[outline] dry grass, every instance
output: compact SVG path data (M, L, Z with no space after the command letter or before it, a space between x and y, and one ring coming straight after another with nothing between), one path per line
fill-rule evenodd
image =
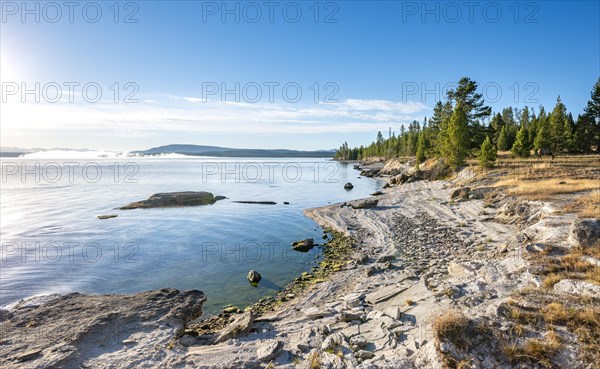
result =
M600 218L600 189L596 189L591 192L577 197L573 203L565 207L564 209L578 214L580 218Z
M311 355L310 357L309 366L310 369L320 369L321 365L320 364L320 355L318 351L314 351Z
M471 362L468 360L464 359L457 363L456 369L469 369L473 366L471 366Z
M578 360L595 365L600 362L600 307L597 300L580 297L560 295L552 291L555 284L564 278L584 280L600 285L600 268L589 261L586 257L600 258L600 240L596 246L584 249L572 249L568 251L557 249L540 254L530 261L544 278L543 288L524 290L516 294L522 302L509 302L508 309L509 330L499 335L499 347L503 355L509 360L529 365L537 364L547 368L558 367L553 361L560 350L577 340ZM498 164L489 175L497 180L492 186L503 188L502 192L528 200L552 201L562 206L561 212L577 214L581 218L600 218L600 156L557 156L556 160L517 159L501 154L498 159ZM564 335L564 343L557 333L567 330L574 335ZM546 333L540 337L540 331Z
M555 327L560 326L564 327L576 335L580 350L580 359L588 363L600 362L600 307L587 298L568 297L544 293L542 289L518 295L529 300L529 304L543 304L539 309L533 308L524 309L511 302L509 306L510 310L509 316L512 326L507 337L502 339L500 349L507 359L514 361L535 361L546 367L552 367L552 358L564 345L554 331ZM525 337L524 332L536 332L542 330L548 330L544 338L530 338L520 346L518 337Z
M569 314L567 310L562 304L558 303L551 303L545 307L542 311L543 317L546 322L552 324L561 324L566 322L569 316Z
M595 193L600 187L600 182L596 179L576 179L566 180L558 178L556 179L534 180L525 180L514 178L500 180L494 184L497 187L508 187L506 192L511 195L519 196L528 200L552 200L554 196L561 194L567 194L593 190Z
M465 349L468 343L468 334L466 334L469 327L469 321L461 312L455 311L449 311L435 319L433 326L434 331L439 341L444 341L452 343L458 348Z
M549 331L543 340L534 338L526 341L523 347L523 355L533 358L543 366L549 368L553 368L552 360L555 354L559 351L562 346L560 339L556 333L552 331Z
M549 275L544 279L543 284L544 288L545 288L549 289L554 287L554 285L563 279L563 278L564 277L559 274L554 274L554 273Z
M543 272L546 276L542 285L547 289L551 288L562 279L574 279L583 280L600 285L600 267L589 262L586 258L588 257L600 259L600 240L596 246L588 248L573 248L566 254L561 257L547 257L538 261L544 266Z

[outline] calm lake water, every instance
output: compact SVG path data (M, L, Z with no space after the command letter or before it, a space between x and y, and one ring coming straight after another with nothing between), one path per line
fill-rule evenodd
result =
M0 306L34 295L72 292L93 293L129 293L168 287L203 290L208 298L204 311L213 314L227 304L246 305L274 293L301 273L310 270L321 255L317 247L307 254L291 250L290 242L311 237L321 243L322 230L302 213L303 209L364 197L379 189L382 183L374 179L360 178L352 167L325 159L288 159L155 157L145 158L66 159L3 158L0 198ZM173 191L207 191L229 198L206 206L155 209L115 210L119 206L144 199L155 193ZM250 268L259 271L263 278L258 288L251 287L245 277ZM276 201L277 205L238 204L235 200ZM118 218L99 220L97 215L118 214ZM342 188L346 182L352 182L355 188L349 192Z

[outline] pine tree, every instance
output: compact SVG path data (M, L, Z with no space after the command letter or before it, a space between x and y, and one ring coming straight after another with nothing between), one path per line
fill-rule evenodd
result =
M500 134L498 138L497 147L498 145L498 150L502 151L506 151L510 150L511 146L511 142L509 130L508 126L504 125L501 130Z
M534 147L536 150L544 148L550 148L552 144L552 138L549 131L548 124L546 123L539 127L538 132L534 141Z
M448 138L447 143L448 147L444 150L448 153L448 158L451 166L455 169L463 165L468 152L469 139L467 115L461 104L458 104L450 120L448 127Z
M475 149L479 147L484 138L483 126L480 124L480 120L491 115L491 107L485 105L485 101L482 94L476 92L478 85L476 82L467 77L463 77L459 81L455 90L449 90L447 93L448 102L453 103L457 106L461 106L467 117L467 128L470 139L468 143L468 149Z
M517 157L528 157L530 154L530 150L528 146L529 137L528 136L528 132L527 128L523 125L519 130L517 134L516 139L511 149L512 154Z
M564 141L563 144L563 149L568 150L566 151L571 152L574 150L573 133L575 125L573 120L572 113L568 113L564 121L563 134Z
M600 77L595 84L591 93L591 96L584 111L585 111L585 115L589 118L589 122L592 127L592 145L596 145L596 151L600 153Z
M478 156L479 162L482 167L487 168L492 167L497 158L497 150L493 143L488 135L481 146Z
M426 133L425 131L421 131L420 135L419 133L417 148L416 153L416 159L418 164L424 162L426 159L426 153L428 144L427 143L427 138Z
M588 116L590 115L584 114L583 115L579 115L576 124L576 126L573 138L573 143L574 151L582 153L592 153L592 146L594 142L594 124L593 119Z
M447 93L448 101L455 103L455 106L461 106L467 117L467 123L469 124L480 118L488 117L491 113L491 108L485 105L485 101L482 94L476 93L478 85L476 82L467 77L464 77L459 80L457 88L454 90L449 90Z
M565 122L567 119L566 107L562 102L560 96L558 96L556 104L549 118L550 128L551 143L551 147L557 152L562 151L567 148L567 144L568 132L565 131Z
M497 144L501 131L505 124L500 113L497 113L492 119L490 125L493 129L493 135L491 136L494 144Z
M600 77L595 84L591 93L590 101L589 100L585 109L585 113L590 117L595 118L596 122L600 120Z

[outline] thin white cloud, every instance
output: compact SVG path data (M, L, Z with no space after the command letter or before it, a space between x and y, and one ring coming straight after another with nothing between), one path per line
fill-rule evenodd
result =
M129 104L108 102L71 104L62 102L54 104L42 103L11 103L3 104L1 114L3 134L22 132L27 130L60 131L80 130L145 132L162 131L218 132L238 134L356 132L368 132L392 125L397 126L420 118L429 113L430 108L419 102L399 102L384 100L370 100L350 99L335 103L304 104L234 103L224 103L215 101L201 102L198 98L169 96L166 100L141 100L142 102Z

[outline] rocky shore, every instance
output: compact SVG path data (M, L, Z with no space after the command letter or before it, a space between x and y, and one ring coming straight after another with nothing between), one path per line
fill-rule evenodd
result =
M588 242L596 225L581 226L574 215L562 214L547 203L522 201L479 183L465 184L472 176L462 173L452 181L406 181L401 185L391 185L382 193L368 199L305 210L306 215L337 235L328 264L300 277L294 284L269 302L255 305L244 311L233 309L220 326L196 318L204 298L201 293L164 290L130 298L108 296L106 306L101 298L68 295L34 307L1 313L0 323L4 332L0 346L0 366L7 367L40 368L48 365L67 368L124 368L147 367L206 368L373 368L416 369L459 368L482 368L543 368L539 363L512 360L500 347L503 334L514 328L507 314L516 302L515 293L543 285L542 273L530 260L544 254L550 245L567 249ZM563 333L564 348L552 363L562 367L591 369L595 363L585 362L578 353L580 344L575 336ZM589 282L562 280L550 293L568 300L585 293L590 302L600 303L600 292L583 284ZM82 339L88 330L115 321L129 330L108 345L101 336L91 341ZM465 337L453 340L451 334L440 333L439 317L450 312L461 313ZM58 337L61 344L51 345L30 335L36 326L65 332ZM545 330L527 332L530 336L544 338ZM378 164L378 176L386 168ZM52 320L62 322L60 326L50 325Z

